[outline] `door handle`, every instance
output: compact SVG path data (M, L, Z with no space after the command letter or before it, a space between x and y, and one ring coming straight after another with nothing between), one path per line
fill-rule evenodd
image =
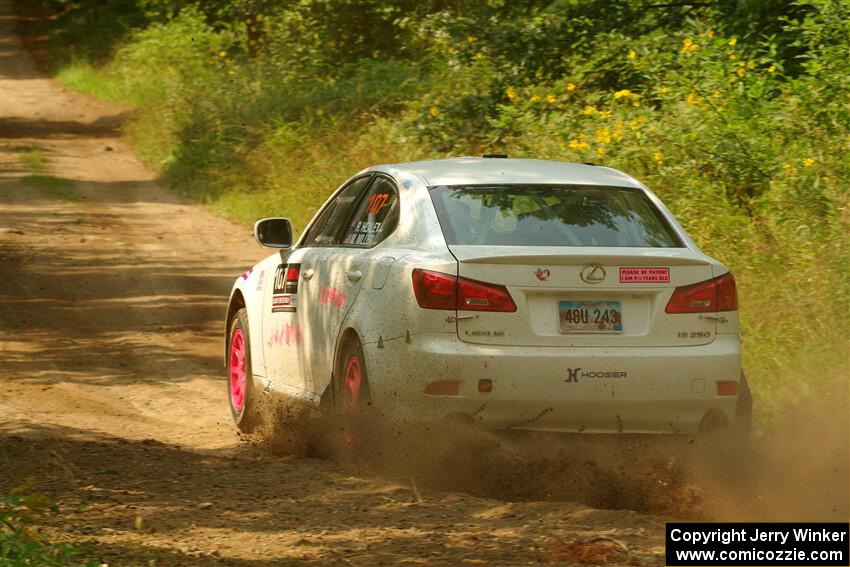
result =
M349 281L353 282L354 283L358 282L362 277L362 273L358 270L354 270L356 271L347 272L346 275Z
M301 272L302 279L305 280L311 280L315 273L313 269L308 269L306 270Z

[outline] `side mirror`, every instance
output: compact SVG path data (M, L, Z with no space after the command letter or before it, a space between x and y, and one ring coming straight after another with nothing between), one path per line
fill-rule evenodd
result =
M292 226L288 218L273 217L259 220L254 224L254 235L257 242L263 246L272 248L287 249L292 246Z

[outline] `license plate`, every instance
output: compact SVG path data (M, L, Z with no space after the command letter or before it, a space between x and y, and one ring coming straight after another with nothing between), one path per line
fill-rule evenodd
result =
M560 333L619 333L623 332L621 305L619 301L559 301L559 308Z

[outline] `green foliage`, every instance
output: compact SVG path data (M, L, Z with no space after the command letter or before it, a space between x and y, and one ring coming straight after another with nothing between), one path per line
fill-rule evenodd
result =
M31 478L14 488L7 494L0 496L0 563L10 567L37 566L64 566L73 564L90 566L99 564L95 562L82 564L73 559L80 553L71 546L60 544L50 544L35 525L46 517L58 514L59 509L48 497L34 491L35 480Z
M73 184L70 180L42 174L33 174L24 176L21 180L23 183L37 188L43 195L64 200L73 201L78 199L77 195L72 189Z
M612 3L599 0L454 0L302 0L280 4L269 0L136 0L108 62L76 61L59 76L71 85L139 106L129 132L142 156L162 169L164 178L179 190L245 222L270 214L287 214L302 228L328 193L351 173L373 163L501 150L513 155L609 164L633 174L656 191L708 253L729 264L739 281L747 369L763 420L779 405L816 390L846 394L848 318L850 295L848 187L842 180L850 179L850 7L840 0L659 3L653 0ZM59 16L57 39L76 21L92 20L115 4L77 1L71 17Z
M43 149L39 147L32 147L25 150L20 157L21 161L24 166L31 171L38 172L46 170L48 166L49 161L45 154Z

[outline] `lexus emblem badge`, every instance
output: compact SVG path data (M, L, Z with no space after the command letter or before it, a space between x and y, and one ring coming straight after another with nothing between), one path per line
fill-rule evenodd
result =
M583 267L580 273L581 280L589 284L596 284L605 280L606 273L603 267L598 264L590 264Z

